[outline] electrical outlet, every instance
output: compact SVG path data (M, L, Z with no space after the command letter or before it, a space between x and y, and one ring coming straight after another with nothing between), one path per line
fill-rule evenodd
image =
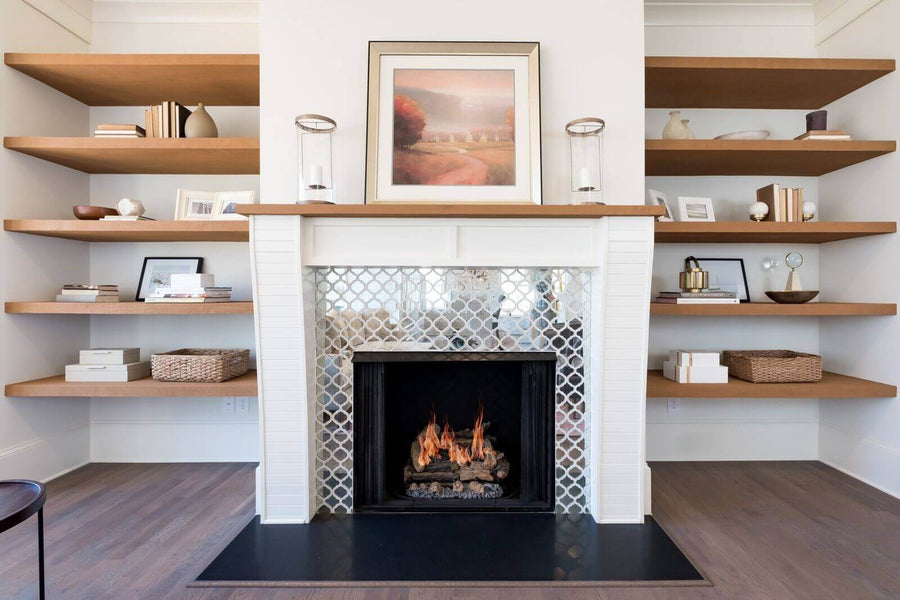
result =
M669 398L667 405L667 413L675 413L680 411L681 402L679 398Z
M237 402L237 412L240 414L249 414L249 406L250 402L249 398L239 398Z
M223 412L226 414L233 414L235 411L235 407L234 398L225 398L223 401Z

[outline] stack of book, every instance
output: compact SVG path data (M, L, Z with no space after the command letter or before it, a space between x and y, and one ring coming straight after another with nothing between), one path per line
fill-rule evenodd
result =
M155 221L155 219L141 215L142 216L120 215L109 215L101 218L100 220L115 221Z
M700 292L688 292L684 291L672 292L660 292L655 300L658 303L681 304L733 304L740 303L734 292L715 290L705 290Z
M146 133L145 129L137 125L129 124L106 124L102 123L97 125L94 135L95 138L118 138L122 139L131 138L142 138L146 137Z
M145 127L148 137L167 138L178 138L185 137L184 128L185 123L191 111L176 101L165 101L158 105L154 105L145 110Z
M158 287L146 301L152 303L206 303L227 302L231 300L232 287L218 287L214 285L214 274L171 274L170 279L170 285L166 287Z
M720 365L720 356L718 352L711 352L672 350L669 355L669 360L663 363L663 376L679 383L728 383L728 367Z
M777 184L771 184L757 190L757 201L764 203L769 207L769 212L763 220L781 222L802 222L803 188L782 188Z
M812 130L793 138L796 140L851 140L852 138L847 132L840 130Z
M126 382L151 376L151 365L149 361L140 362L140 350L136 348L100 348L80 351L79 364L67 365L65 369L65 382Z
M119 302L119 293L117 285L95 285L73 284L65 284L56 299L57 302L83 302L88 303Z

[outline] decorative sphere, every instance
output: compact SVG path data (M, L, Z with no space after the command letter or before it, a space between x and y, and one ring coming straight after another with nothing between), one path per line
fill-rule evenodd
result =
M814 216L817 211L817 207L813 202L809 201L804 201L802 208L802 214L807 215Z
M141 201L133 200L129 198L121 198L117 204L117 210L121 216L141 216L146 211Z
M762 202L756 202L750 206L749 210L749 214L751 219L757 221L762 221L769 212L769 206Z

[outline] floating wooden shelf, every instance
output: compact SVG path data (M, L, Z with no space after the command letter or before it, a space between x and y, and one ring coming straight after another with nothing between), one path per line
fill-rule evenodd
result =
M898 391L895 386L823 371L823 378L817 383L782 383L756 384L730 377L728 384L679 384L662 376L662 371L649 371L647 381L647 398L882 398L895 397Z
M125 383L67 383L62 375L5 385L5 395L12 397L253 397L257 396L257 378L255 369L242 376L222 383L184 383L162 382L147 378Z
M897 314L897 305L893 303L847 303L813 302L802 304L779 304L772 302L759 302L735 304L674 304L653 302L651 306L650 315L691 316L806 316L814 317L827 316L872 316Z
M746 175L819 176L894 151L897 144L893 141L853 141L787 140L645 140L645 175L651 176Z
M727 57L645 57L645 104L647 108L744 108L767 109L817 109L895 70L895 61L891 59L731 58Z
M26 219L6 219L3 223L5 231L84 241L101 242L173 242L192 241L245 242L249 240L249 226L247 221L144 221L140 222L106 221L52 220Z
M298 215L308 217L381 218L430 218L437 217L460 218L596 218L610 216L634 216L657 217L666 213L663 207L636 204L630 205L520 205L498 204L464 205L411 204L356 204L326 205L266 204L238 205L237 212L246 215Z
M253 314L253 303L248 301L197 304L189 303L154 303L134 302L88 303L41 301L5 302L5 312L9 314L107 315L184 315Z
M821 222L791 223L766 221L757 223L749 221L737 222L657 222L655 226L655 242L660 243L823 243L866 236L897 233L897 222Z
M3 147L88 173L105 174L259 174L259 140L255 138L153 138L119 139L66 137L5 137Z
M86 104L93 106L157 105L162 99L173 99L187 105L194 105L202 101L205 105L254 106L259 105L259 56L253 54L68 54L5 53L6 64Z

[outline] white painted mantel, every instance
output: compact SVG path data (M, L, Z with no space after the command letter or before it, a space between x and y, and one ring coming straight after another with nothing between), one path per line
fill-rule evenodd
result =
M315 291L306 269L325 266L578 267L592 271L590 402L590 512L599 523L641 523L648 508L649 480L645 462L645 406L650 282L652 266L655 207L629 206L440 207L244 205L238 211L251 216L250 228L259 389L260 463L257 479L257 509L264 523L308 523L316 511L314 410L315 402Z

